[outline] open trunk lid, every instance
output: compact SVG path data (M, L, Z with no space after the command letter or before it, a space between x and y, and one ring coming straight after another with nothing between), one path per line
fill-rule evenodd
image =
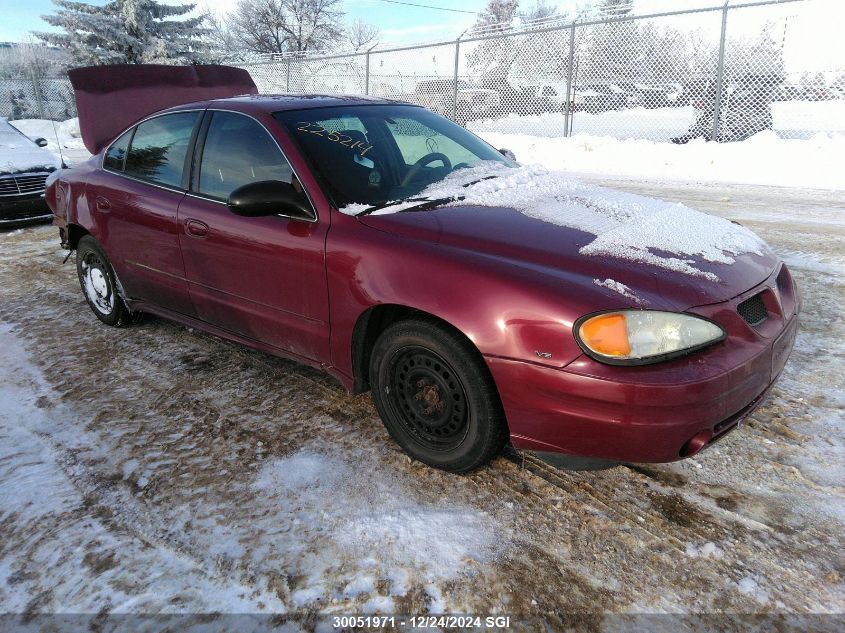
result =
M173 66L169 65L107 65L71 69L68 74L75 92L81 135L86 148L93 154L98 153L122 131L135 122L157 111L190 102L224 98L247 94L257 94L257 88L248 71L240 68L218 65Z

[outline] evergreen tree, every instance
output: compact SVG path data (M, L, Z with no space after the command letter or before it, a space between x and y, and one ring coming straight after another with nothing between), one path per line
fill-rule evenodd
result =
M145 63L192 62L204 50L203 37L209 32L204 27L206 15L178 20L173 18L186 15L195 8L194 4L167 5L155 0L113 0L102 7L70 0L52 0L58 9L54 14L41 16L47 23L62 29L60 33L40 32L34 34L41 40L68 50L76 63L82 65L127 63L132 64Z

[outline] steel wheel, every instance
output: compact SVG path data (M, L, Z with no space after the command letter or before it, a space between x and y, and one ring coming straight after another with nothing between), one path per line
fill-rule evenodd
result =
M414 346L398 350L391 358L389 372L391 379L389 394L392 407L398 420L412 436L429 448L436 450L448 450L460 445L465 438L468 430L468 417L467 398L463 385L453 368L440 356L428 349Z
M508 432L503 409L488 369L478 350L459 331L433 319L421 315L417 318L390 324L379 336L374 345L368 370L375 403L386 428L392 437L408 455L426 464L452 472L468 472L486 463L499 452L507 440Z
M102 248L92 236L86 235L81 238L77 246L76 266L80 285L87 302L99 320L111 326L121 327L137 321L141 315L130 313L119 292L119 283L111 263Z
M115 296L111 281L104 263L96 252L90 251L83 255L81 262L81 267L83 291L93 308L104 316L111 314L114 310Z

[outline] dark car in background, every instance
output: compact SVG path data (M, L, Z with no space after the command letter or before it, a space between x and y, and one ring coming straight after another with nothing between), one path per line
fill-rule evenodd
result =
M605 83L591 84L576 88L574 97L576 109L594 113L625 109L628 104L628 99L624 90L615 84Z
M42 138L32 139L22 133L4 118L0 118L0 228L7 228L35 222L51 220L52 215L45 201L45 181L51 173L62 167L61 160L44 148L48 142Z
M501 95L495 90L475 87L463 80L459 80L456 85L453 79L433 79L421 81L417 84L414 93L403 95L402 99L415 104L423 106L441 115L448 116L457 108L455 115L458 121L463 122L490 116L496 113L501 104Z

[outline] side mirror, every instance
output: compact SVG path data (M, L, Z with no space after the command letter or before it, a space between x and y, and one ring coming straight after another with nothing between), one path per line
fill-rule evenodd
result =
M227 201L227 205L231 212L244 217L259 217L273 215L284 215L293 219L311 221L315 219L315 215L305 195L296 191L290 183L274 180L249 183L232 191Z
M511 160L515 162L517 160L515 155L511 150L504 148L498 150L502 155Z
M41 137L37 137L32 139L35 144L39 147L45 147L48 145L48 141L45 138Z

